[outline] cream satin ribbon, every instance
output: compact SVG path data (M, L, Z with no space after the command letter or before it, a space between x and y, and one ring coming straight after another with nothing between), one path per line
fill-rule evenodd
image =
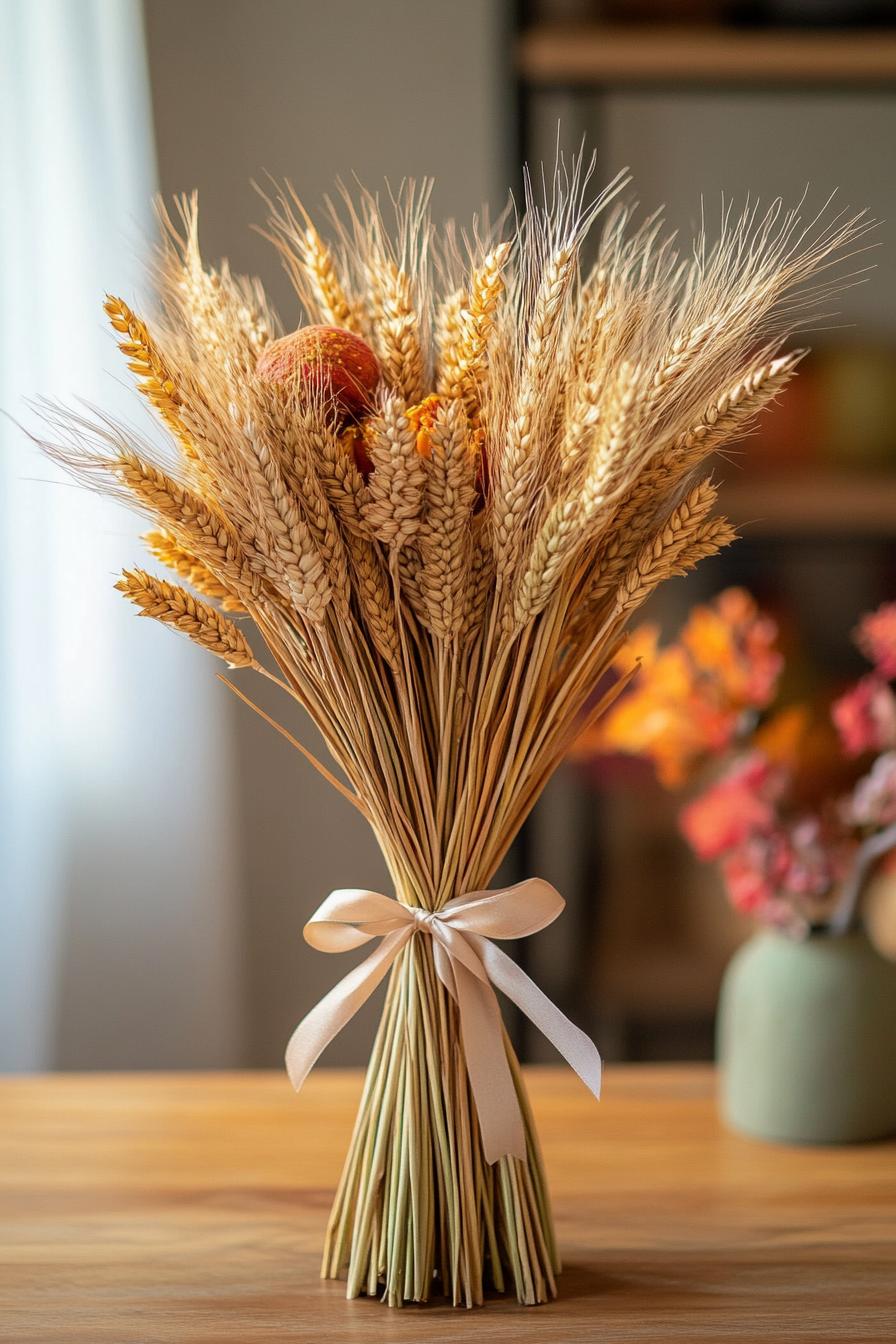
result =
M350 950L379 937L382 943L338 984L304 1018L291 1037L286 1052L286 1066L292 1086L298 1091L320 1055L382 981L401 950L415 934L432 937L436 973L458 1005L464 1052L487 1160L492 1163L505 1156L526 1157L525 1128L503 1042L500 1010L493 986L497 987L541 1030L596 1096L600 1096L601 1060L594 1043L567 1019L527 975L489 939L519 939L542 930L562 912L565 902L555 888L541 879L531 879L505 889L472 892L454 898L436 912L412 908L382 894L362 889L338 889L328 896L303 929L305 940L316 949L332 953Z

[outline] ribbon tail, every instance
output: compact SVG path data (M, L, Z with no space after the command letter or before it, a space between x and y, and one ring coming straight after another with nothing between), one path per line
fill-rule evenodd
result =
M500 1008L491 986L473 974L462 964L455 961L452 966L467 1070L478 1117L485 1157L491 1165L506 1155L524 1160L527 1149L525 1128L505 1048Z
M286 1051L286 1067L292 1087L298 1091L321 1054L366 1001L385 977L401 948L411 936L412 925L388 934L373 952L330 990L301 1021L290 1038Z
M569 1020L518 965L487 938L467 932L466 937L476 946L489 978L533 1023L554 1046L578 1075L596 1098L600 1097L602 1068L600 1055L592 1040Z

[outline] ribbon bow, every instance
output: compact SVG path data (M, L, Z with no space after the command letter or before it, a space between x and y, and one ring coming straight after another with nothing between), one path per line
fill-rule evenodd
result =
M334 953L353 949L379 937L380 945L328 993L300 1022L287 1045L286 1064L291 1083L298 1092L319 1056L381 983L402 948L415 934L432 937L436 973L458 1005L464 1052L487 1161L492 1163L504 1156L526 1157L525 1127L504 1046L499 1005L493 987L497 987L532 1021L564 1057L596 1097L600 1097L601 1061L594 1043L562 1014L535 983L489 939L518 939L540 931L559 915L566 904L556 889L542 879L530 879L506 889L466 893L451 900L436 912L412 908L379 893L359 888L332 891L302 930L306 941L318 950Z

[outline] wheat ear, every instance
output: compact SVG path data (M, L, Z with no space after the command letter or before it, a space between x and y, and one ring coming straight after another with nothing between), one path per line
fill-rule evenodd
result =
M408 419L404 402L396 396L386 396L380 412L368 422L368 445L374 468L368 488L368 497L363 506L363 517L377 538L395 549L408 543L418 530L425 482L423 461L417 449L415 432Z
M696 324L683 334L673 339L669 348L658 361L649 384L647 396L652 403L669 390L671 385L692 369L702 350L719 328L720 316L714 313L710 318Z
M354 460L349 437L357 432L352 426L341 439L327 428L319 430L316 441L319 452L317 468L321 483L328 502L344 530L357 536L370 537L370 528L363 515L368 498L367 488Z
M411 277L390 258L376 258L371 265L375 341L383 377L388 385L402 396L408 406L417 402L424 396L424 364L419 325Z
M443 360L439 390L450 396L463 397L469 415L475 415L481 402L481 387L486 371L488 342L495 325L495 317L504 287L502 273L511 252L511 244L504 242L488 254L480 267L474 269L470 284L469 309L460 311L452 342Z
M606 409L603 403L603 379L583 378L577 387L573 405L560 443L558 469L560 483L580 481L594 448L597 431L606 414Z
M607 502L617 497L619 489L635 469L636 456L633 447L636 436L635 426L642 376L641 365L623 361L605 411L597 440L589 459L582 491L583 520L590 535L611 521Z
M186 581L203 596L220 601L222 611L242 614L245 610L242 601L200 561L180 545L173 533L166 531L151 531L144 534L142 538L150 553L164 565Z
M697 549L706 540L701 526L715 503L717 492L712 482L707 479L695 487L671 512L663 525L649 542L642 547L634 563L620 585L616 601L616 610L619 615L626 613L643 603L656 586L666 578L685 572L681 567L682 563L690 564L686 558L689 548Z
M418 549L412 545L401 548L398 552L398 569L400 598L402 606L402 615L405 616L409 610L421 624L427 625L429 620L427 608L422 589L422 560Z
M347 546L354 578L353 587L361 613L375 647L394 672L399 672L401 659L395 607L381 553L365 538L350 532L347 536Z
M598 575L591 599L614 588L627 571L632 556L650 529L658 500L671 491L717 447L745 432L754 418L782 389L793 375L802 356L801 351L758 365L731 386L710 405L699 422L689 430L681 434L652 460L626 493L612 518L612 535L600 548L595 562Z
M168 526L189 551L193 553L238 595L258 596L262 577L251 569L246 554L234 529L205 500L163 471L132 452L123 452L107 465L109 470L134 496L142 507Z
M245 441L251 451L245 457L246 472L254 499L256 517L266 531L269 544L265 551L271 562L266 569L267 576L277 586L278 582L300 613L312 623L317 624L324 620L326 605L332 595L321 554L315 543L294 499L288 489L267 440L248 419L244 424Z
M233 668L253 668L257 665L248 642L235 624L215 608L197 598L187 590L138 569L124 572L115 587L140 609L140 614L172 626L198 644L222 658Z
M470 569L466 615L466 629L471 635L482 626L495 585L495 567L493 554L489 545L485 525L481 520L475 520L472 532L472 541L470 555Z
M170 290L178 302L193 341L210 361L216 375L229 374L237 381L252 375L259 352L271 337L269 315L259 283L233 277L225 261L220 272L204 267L199 241L198 197L195 192L177 202L184 230L183 237L164 209L160 213L169 244L164 260Z
M513 623L515 629L519 629L541 612L546 606L581 535L581 502L577 499L560 500L551 509L537 537L514 595Z
M138 389L156 410L165 424L174 433L188 458L194 459L196 454L191 437L181 417L182 400L173 371L169 368L154 342L146 325L122 299L107 294L104 304L104 309L114 330L127 338L118 342L119 348L126 357L129 369L136 377Z
M755 367L714 401L697 424L679 436L664 458L671 465L675 458L697 451L707 455L724 442L734 439L744 432L753 418L787 385L805 352L796 351Z
M469 448L466 414L462 401L450 400L439 405L430 434L431 451L426 466L425 507L418 540L421 559L420 584L429 628L439 639L448 640L459 634L465 615L467 568L470 532L470 517L475 494L475 475Z
M738 538L737 530L728 518L718 517L707 520L698 526L692 539L682 553L679 559L680 573L685 573L696 566L701 560L717 553Z
M510 591L515 579L519 556L540 463L546 455L535 450L539 434L543 429L545 407L552 403L549 389L557 385L556 354L562 318L573 275L576 252L565 246L551 257L539 284L527 333L525 354L514 410L497 466L493 504L491 512L492 542L498 582L502 590Z
M460 352L468 319L469 295L465 289L457 289L447 296L438 307L435 322L436 372L436 394L447 396L456 395L462 383L463 373L460 361Z
M357 331L356 315L352 304L339 278L332 255L315 228L309 225L304 230L296 232L294 237L302 263L322 320L327 323L352 331Z
M596 526L607 521L607 505L624 471L630 470L624 458L625 432L637 386L637 369L624 364L610 409L609 429L602 438L600 433L605 415L600 384L589 379L580 384L560 446L558 472L561 489L579 478L580 484L573 495L562 494L551 507L539 531L514 593L513 628L519 628L544 609L569 564L593 536Z
M288 409L280 397L266 399L265 411L272 448L276 450L285 484L298 507L323 561L334 600L340 613L345 617L350 601L350 584L348 559L335 514L322 480L321 466L333 435L317 416L313 405Z

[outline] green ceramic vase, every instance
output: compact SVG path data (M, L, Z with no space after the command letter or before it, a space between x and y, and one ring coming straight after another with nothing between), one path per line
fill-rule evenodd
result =
M767 929L754 935L734 956L723 979L717 1023L717 1054L720 1067L720 1101L723 1117L732 1128L760 1138L793 1143L847 1143L875 1140L896 1134L896 964L881 957L861 930L838 936L816 934L800 942Z

